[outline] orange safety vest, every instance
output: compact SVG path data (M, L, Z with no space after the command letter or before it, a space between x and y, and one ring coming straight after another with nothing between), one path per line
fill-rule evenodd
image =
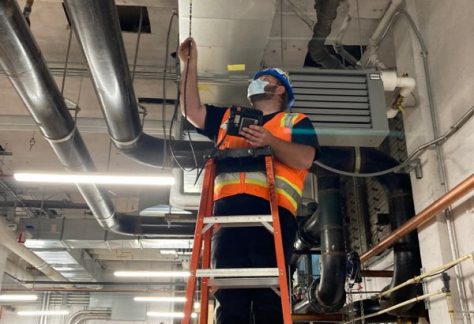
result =
M220 174L215 178L214 195L214 200L242 193L253 195L264 199L269 200L268 186L265 172L246 172L224 173ZM301 200L305 177L308 172L306 169L294 169L276 160L274 163L276 188L278 201L278 205L286 209L295 215L298 205ZM291 142L291 130L294 125L307 116L303 114L295 113L280 112L262 126L271 132L273 136L285 141ZM226 135L227 131L227 125L230 114L230 108L226 110L222 119L216 143L220 143L219 150L251 147L242 137Z

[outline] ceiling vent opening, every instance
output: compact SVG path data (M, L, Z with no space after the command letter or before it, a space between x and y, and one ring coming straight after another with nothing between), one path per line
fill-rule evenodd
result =
M147 8L143 6L117 6L118 13L121 29L123 32L127 32L138 33L140 29L140 16L142 15L141 33L151 33L150 21Z
M141 6L126 6L116 5L118 13L121 30L124 32L138 33L140 29L140 16L142 13L142 18L141 33L151 33L151 27L147 7ZM63 2L63 9L65 13L69 26L71 26L70 18L65 7Z

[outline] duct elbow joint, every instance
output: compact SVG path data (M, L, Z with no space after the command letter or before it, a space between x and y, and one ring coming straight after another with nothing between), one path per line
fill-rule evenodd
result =
M322 296L320 289L320 279L316 279L310 286L307 293L307 298L310 304L312 310L318 313L331 313L339 311L344 305L346 300L346 294L343 288L340 293L334 293L330 301L325 300L324 296Z
M387 91L393 91L397 88L400 88L400 95L405 98L409 96L416 86L416 82L414 78L408 77L406 76L398 77L395 71L385 71L381 73L381 77L383 82L384 88Z

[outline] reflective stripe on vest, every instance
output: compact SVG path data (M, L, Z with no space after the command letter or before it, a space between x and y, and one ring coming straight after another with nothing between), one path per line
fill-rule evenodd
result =
M287 180L286 178L276 175L275 180L276 192L286 198L292 207L290 211L296 210L302 195L302 190L292 183ZM223 173L215 177L215 188L214 186L215 195L218 196L224 186L233 185L239 185L241 182L241 173ZM266 174L262 172L245 172L244 184L258 186L266 191L268 190ZM268 199L268 194L266 194L264 198Z
M269 201L267 181L265 173L261 172L238 172L236 173L223 173L215 177L214 196L215 200L234 195L243 193L260 197ZM288 210L295 215L299 203L301 199L304 182L307 170L301 170L293 169L276 160L274 162L276 191L278 200L278 205ZM272 135L284 141L291 142L291 128L298 122L306 116L302 114L281 112L275 115L272 119L265 123L263 127L272 132ZM230 109L228 109L222 119L217 139L217 143L221 143L219 149L251 147L242 137L232 136L226 136L226 126L230 113Z

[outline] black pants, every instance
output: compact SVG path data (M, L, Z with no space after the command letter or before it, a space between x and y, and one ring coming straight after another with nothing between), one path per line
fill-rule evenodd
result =
M212 267L217 268L259 268L276 267L276 261L273 235L263 227L245 227L243 228L222 228L215 233L212 240ZM223 289L216 292L215 296L217 301L216 324L245 324L249 323L262 324L274 324L283 323L280 298L275 292L269 289ZM242 194L218 200L214 205L214 215L237 215L270 214L269 201L256 197ZM295 217L285 209L279 208L286 263L287 265L293 249L293 244L297 227Z

